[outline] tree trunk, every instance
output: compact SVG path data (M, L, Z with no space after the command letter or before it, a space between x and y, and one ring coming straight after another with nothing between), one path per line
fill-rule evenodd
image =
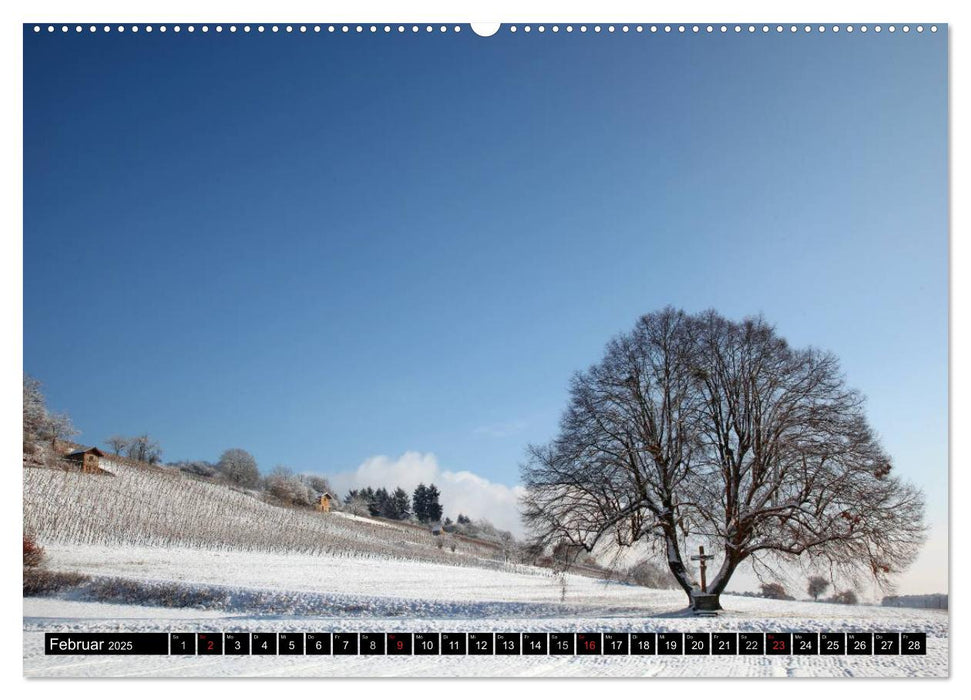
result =
M694 595L701 592L692 580L683 562L678 544L675 527L671 525L663 527L666 546L667 560L671 573L688 597L689 607L694 607Z
M692 601L692 607L696 610L708 610L717 611L723 609L720 604L720 596L726 587L728 582L733 574L739 563L734 557L726 555L721 567L709 586L707 593Z
M692 610L701 611L719 611L723 609L720 604L720 596L740 562L733 557L727 555L719 570L708 587L706 592L702 592L698 584L693 581L683 562L674 528L665 527L664 531L669 569L687 596L689 606Z

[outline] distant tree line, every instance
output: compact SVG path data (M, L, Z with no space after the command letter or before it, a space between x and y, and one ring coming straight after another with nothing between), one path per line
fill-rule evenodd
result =
M887 596L882 599L881 605L891 607L925 608L936 609L948 609L948 594L924 594L922 595L913 595Z
M105 443L110 452L123 457L155 465L161 463L162 449L158 442L146 433L138 436L130 437L118 435L113 435L106 439Z
M732 595L790 601L796 599L786 591L785 585L778 582L766 582L761 584L759 592L748 592L732 593ZM808 579L807 592L812 597L814 601L818 601L820 596L824 594L831 584L828 580L820 576L812 576ZM824 602L848 605L856 605L859 601L857 593L850 589L835 592L831 597L824 599Z
M490 522L484 519L479 519L474 521L469 517L459 512L454 522L449 518L445 518L443 522L443 530L472 537L478 537L484 539L499 539L502 534L509 534L497 528Z
M326 479L316 475L298 474L288 467L281 465L275 466L268 475L262 477L256 461L252 454L241 448L231 448L224 451L216 463L198 460L177 462L169 465L191 475L202 478L220 480L235 487L263 493L268 499L285 505L298 506L314 506L325 492L334 498L334 492Z
M411 501L406 491L399 486L390 492L385 488L378 488L367 487L360 489L351 489L344 499L351 511L358 514L395 520L408 520L413 513Z
M434 484L429 485L419 484L410 497L400 486L389 492L385 487L376 488L370 487L349 490L344 501L350 511L358 514L395 520L405 520L414 519L422 523L441 522L443 510L440 500L440 492Z

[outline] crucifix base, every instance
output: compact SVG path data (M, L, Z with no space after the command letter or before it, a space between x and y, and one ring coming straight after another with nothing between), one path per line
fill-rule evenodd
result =
M696 593L692 595L692 610L697 611L718 611L722 610L719 601L719 596L715 594L705 593Z

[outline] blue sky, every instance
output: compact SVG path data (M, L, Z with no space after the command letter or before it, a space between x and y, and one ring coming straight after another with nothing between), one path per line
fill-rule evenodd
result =
M161 441L167 459L214 459L228 446L249 448L264 469L283 463L301 471L351 472L371 457L433 452L443 470L467 471L512 487L526 444L553 436L571 373L597 360L610 336L630 328L638 315L670 304L694 311L713 306L729 317L763 312L792 343L832 349L841 359L849 383L869 396L869 415L901 471L926 489L937 538L947 518L947 155L946 32L915 34L499 34L485 40L466 30L456 35L113 34L24 34L24 370L44 380L52 407L71 413L86 443L100 443L111 433L149 432Z

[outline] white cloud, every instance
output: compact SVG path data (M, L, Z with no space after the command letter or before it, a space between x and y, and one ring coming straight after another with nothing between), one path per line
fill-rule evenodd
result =
M474 519L485 518L501 529L509 530L518 537L523 534L518 505L518 500L525 490L520 486L513 487L490 481L469 471L451 471L442 469L433 453L407 452L395 459L383 455L368 458L356 470L328 475L331 484L342 497L350 489L368 487L392 489L399 486L411 493L417 485L434 483L440 491L445 515L454 519L460 512Z

